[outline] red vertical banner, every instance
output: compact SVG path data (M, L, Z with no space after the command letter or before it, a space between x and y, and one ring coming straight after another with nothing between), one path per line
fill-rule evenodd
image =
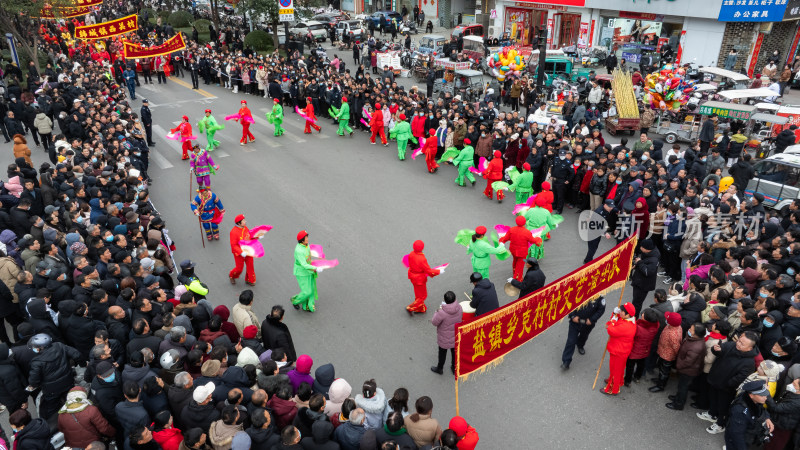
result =
M763 41L764 37L764 33L759 33L756 41L753 47L753 51L751 52L750 59L747 70L747 75L752 78L758 61L758 57Z
M594 43L594 38L595 24L596 20L592 19L591 24L588 43L589 47L592 47Z
M578 46L581 48L585 48L589 47L588 35L589 31L589 22L581 22L580 24L578 41Z
M679 44L678 49L676 53L675 66L677 67L681 62L683 56L685 41L686 31L682 29L681 34L679 40Z
M552 44L553 40L554 26L554 19L552 18L548 18L547 21L547 41L546 39L547 48L550 48Z
M800 42L800 20L798 23L798 27L796 30L794 38L790 50L787 55L786 60L786 64L789 64L791 67L798 46L798 42Z

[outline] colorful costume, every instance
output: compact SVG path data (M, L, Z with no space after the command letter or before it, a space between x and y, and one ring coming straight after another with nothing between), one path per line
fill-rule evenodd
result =
M214 163L213 159L208 151L197 146L194 146L191 156L190 166L196 177L197 182L199 186L210 187L210 175L216 173L216 170L219 170L219 166Z
M230 242L231 248L235 261L235 268L229 272L229 278L232 284L239 278L246 264L246 272L245 281L247 284L254 285L256 281L256 277L253 265L253 256L247 256L238 243L243 240L252 240L250 232L246 224L239 224L244 220L244 216L240 214L235 219L235 226L230 233Z
M189 151L192 147L191 142L188 138L192 136L192 129L191 124L188 123L188 117L184 115L182 118L183 122L176 127L170 130L173 133L179 132L180 135L183 140L182 145L182 160L189 159Z
M210 241L213 239L219 240L219 234L218 221L225 212L223 205L215 193L206 187L204 187L198 190L199 193L191 203L190 206L193 212L198 216L206 234L207 239Z
M542 239L537 237L533 237L532 233L526 226L526 219L522 216L516 216L516 226L510 228L504 236L499 239L500 243L510 242L509 250L513 258L513 277L518 281L522 281L524 276L523 272L525 265L525 261L528 256L530 247L541 245Z
M315 115L314 108L311 97L306 98L307 104L304 110L305 115L312 120L306 119L305 123L304 134L310 134L312 128L321 133L321 129L313 120L317 119Z
M247 106L247 102L242 99L241 104L243 105L240 109L238 113L240 117L238 120L242 125L242 137L239 144L244 145L248 143L248 139L251 143L255 141L253 134L249 130L250 124L255 122L251 112Z
M509 252L503 245L499 245L494 246L485 239L486 227L480 226L475 229L475 234L481 236L477 238L473 236L472 240L469 244L468 249L468 253L472 255L471 259L473 271L481 274L484 279L489 279L489 271L491 262L490 255L493 254L497 255Z
M487 181L486 189L484 191L484 195L488 197L491 201L492 197L493 199L494 191L492 187L492 183L503 180L503 164L501 152L496 150L493 154L494 155L493 159L489 162L487 169L483 172L483 176ZM496 195L499 203L504 199L504 190L498 190Z
M342 104L335 116L335 117L339 122L339 127L336 133L340 136L344 136L344 132L348 132L352 137L353 133L353 129L349 126L350 112L349 104L347 102L347 98L343 96L342 100Z
M274 99L274 105L272 109L269 113L266 113L266 117L268 122L273 124L275 128L274 136L280 136L284 134L285 130L281 126L283 119L283 110L281 105L278 100L279 99Z
M428 277L434 277L440 274L440 270L430 268L426 258L422 251L424 248L424 241L418 240L413 243L413 252L408 255L408 277L413 286L415 299L413 303L405 307L411 313L416 312L425 313L427 309L425 302L427 295L427 287L426 285Z
M370 143L376 144L376 136L380 136L383 145L388 145L387 139L385 135L384 126L384 122L383 113L381 109L381 105L378 103L375 104L375 111L370 119L369 124L371 131Z
M515 192L515 204L521 204L526 203L532 192L533 175L530 169L530 165L527 163L523 163L523 172L515 176L511 175L513 183L509 188ZM514 168L512 172L516 173Z
M620 318L616 312L606 324L606 328L609 335L607 349L610 356L609 361L609 369L610 373L603 392L614 395L618 394L620 389L624 382L624 375L627 359L633 347L633 342L637 327L634 321ZM622 306L629 315L635 316L635 308L630 302Z
M422 148L422 151L425 157L428 173L435 173L438 169L438 164L436 163L437 145L437 140L435 136L435 129L429 130L430 137L426 139Z
M411 128L408 122L405 122L406 118L404 114L399 114L399 121L390 131L390 138L396 138L398 147L398 157L402 162L405 158L407 143L409 139L416 144L418 143L417 139L411 134Z
M220 146L220 142L214 139L215 133L219 130L224 128L224 125L218 124L215 118L211 114L211 110L206 108L204 118L199 121L197 125L199 130L206 133L207 141L206 150L211 151Z
M551 189L550 183L545 181L541 185L542 191L537 194L537 199L542 197L543 205L541 205L551 213L554 211L552 207L554 200L554 195Z
M474 166L474 148L470 145L471 143L469 139L464 139L464 147L453 160L453 164L457 166L458 170L458 176L455 181L457 185L464 186L465 176L474 186L475 180L474 176L470 173L469 168Z
M301 231L298 235L298 243L295 248L294 255L294 266L293 271L301 291L291 299L293 305L307 311L315 312L315 302L318 298L316 282L317 273L317 269L310 264L311 260L310 250L307 244L300 243L307 235L306 231Z

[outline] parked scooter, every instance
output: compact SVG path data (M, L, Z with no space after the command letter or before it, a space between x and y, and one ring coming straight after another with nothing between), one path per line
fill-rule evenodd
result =
M408 20L404 22L402 22L399 26L399 32L402 34L409 33L413 32L414 34L418 34L418 32L416 24L413 20Z

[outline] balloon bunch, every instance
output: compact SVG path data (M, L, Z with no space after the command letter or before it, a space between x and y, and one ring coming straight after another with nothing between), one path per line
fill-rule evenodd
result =
M653 109L668 110L677 111L688 102L690 94L695 90L694 85L697 80L687 80L685 77L685 69L681 68L674 68L671 64L667 64L658 72L654 72L647 75L645 79L645 90L644 103Z
M504 47L498 52L490 55L487 63L490 68L492 75L502 82L508 74L519 76L525 67L525 63L523 57L518 53L516 49L509 47Z

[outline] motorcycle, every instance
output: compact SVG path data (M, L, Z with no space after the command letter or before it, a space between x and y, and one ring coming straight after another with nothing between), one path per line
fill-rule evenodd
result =
M416 24L413 20L408 20L404 22L402 22L399 26L399 32L402 34L410 33L413 31L414 34L418 34L418 30Z
M581 59L581 64L583 67L592 66L603 65L608 55L607 48L600 46L590 48L586 49L581 49L580 53Z
M400 59L401 65L404 68L409 69L412 67L412 63L414 59L413 57L412 59L412 52L408 50L403 50L400 55Z

